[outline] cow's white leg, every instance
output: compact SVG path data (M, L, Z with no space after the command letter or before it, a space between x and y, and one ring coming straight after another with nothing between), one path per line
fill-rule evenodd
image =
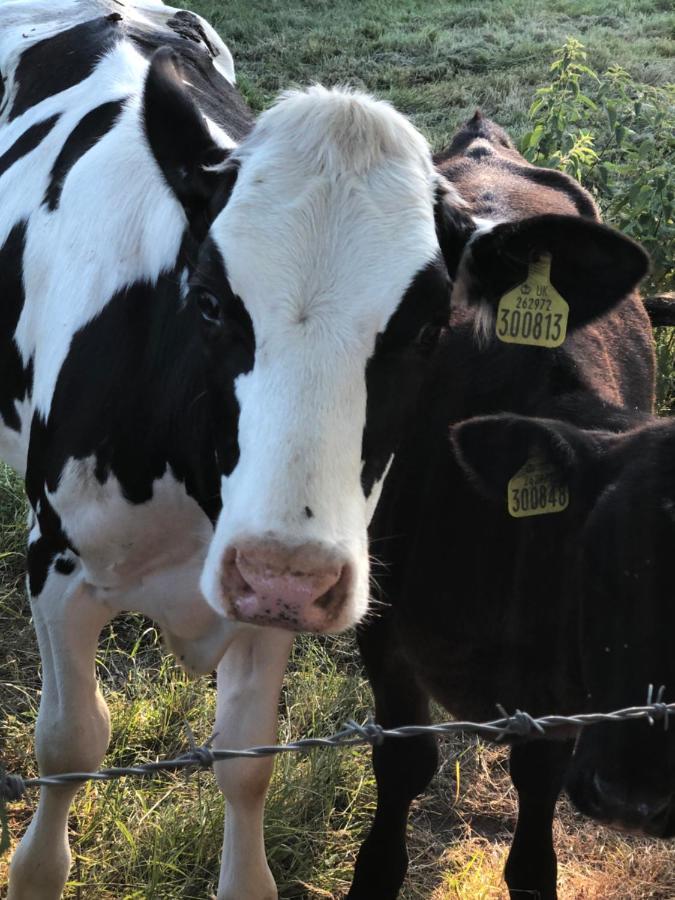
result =
M100 632L113 613L94 601L87 588L75 579L52 573L43 591L32 605L42 662L42 692L35 736L35 746L40 774L97 770L107 750L110 732L108 709L98 689L95 674L95 655ZM8 900L56 900L60 897L69 872L71 860L67 829L68 812L79 785L63 787L41 787L38 808L14 855L10 869Z
M279 696L293 636L289 633L275 629L251 627L244 630L233 640L218 667L218 689L214 747L238 749L249 746L274 742L277 729ZM216 764L215 769L219 785L227 801L223 853L217 899L222 900L276 900L277 890L266 860L263 831L263 820L265 799L273 768L273 758L237 759Z

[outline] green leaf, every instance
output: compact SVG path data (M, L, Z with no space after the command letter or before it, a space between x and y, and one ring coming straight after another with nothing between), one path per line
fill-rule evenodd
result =
M584 105L588 108L595 111L598 109L597 104L589 97L583 93L579 93L578 98L581 102Z
M544 97L540 96L533 102L529 110L528 114L531 119L535 116L538 111L542 106L544 102Z

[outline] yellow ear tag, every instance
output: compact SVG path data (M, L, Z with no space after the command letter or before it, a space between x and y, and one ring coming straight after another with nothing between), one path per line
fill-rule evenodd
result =
M551 254L543 254L537 261L530 264L526 280L503 296L500 300L497 313L496 332L498 338L503 342L548 348L555 348L562 345L566 337L569 309L568 304L555 289L550 281Z
M561 512L567 508L569 501L568 487L560 483L555 467L534 456L508 482L508 511L512 517L520 518Z

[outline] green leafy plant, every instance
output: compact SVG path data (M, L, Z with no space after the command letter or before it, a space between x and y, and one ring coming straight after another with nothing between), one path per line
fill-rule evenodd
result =
M600 75L588 66L586 51L578 40L570 37L557 52L550 68L551 82L538 89L528 114L532 127L521 139L521 152L534 164L561 169L581 181L594 195L607 221L642 243L651 255L653 267L648 289L672 289L675 281L675 181L671 174L675 166L675 84L656 86L638 82L624 69L616 64Z
M606 221L640 242L651 255L652 270L643 287L644 292L672 290L675 285L675 180L672 176L675 166L675 84L656 86L638 82L622 67L614 64L601 74L589 67L584 46L574 38L569 38L557 52L550 67L551 81L538 89L529 111L530 129L521 140L520 149L527 159L537 165L559 169L576 178L594 195ZM657 368L657 409L661 412L675 412L675 329L659 328L656 334Z

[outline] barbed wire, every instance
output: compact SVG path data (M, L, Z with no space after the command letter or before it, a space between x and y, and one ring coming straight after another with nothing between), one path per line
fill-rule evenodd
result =
M342 748L367 744L380 746L386 739L399 739L424 735L444 737L460 734L472 734L497 742L512 738L542 738L564 729L563 739L592 724L645 720L652 725L661 720L667 730L670 716L675 715L675 703L662 703L664 688L660 687L652 703L654 687L650 686L646 705L633 706L606 713L585 713L571 716L551 715L535 718L520 709L510 716L500 707L501 718L486 722L454 721L431 725L410 725L393 728L385 728L371 720L361 725L349 720L341 730L328 737L306 738L284 744L259 746L243 749L214 749L212 745L216 735L198 747L188 727L190 750L177 758L158 760L137 765L105 768L95 772L74 772L25 778L20 775L7 773L0 766L0 809L5 803L20 800L28 789L44 786L60 786L91 781L109 781L129 776L143 777L171 771L212 768L214 763L237 758L256 758L296 752L304 753L317 748Z

